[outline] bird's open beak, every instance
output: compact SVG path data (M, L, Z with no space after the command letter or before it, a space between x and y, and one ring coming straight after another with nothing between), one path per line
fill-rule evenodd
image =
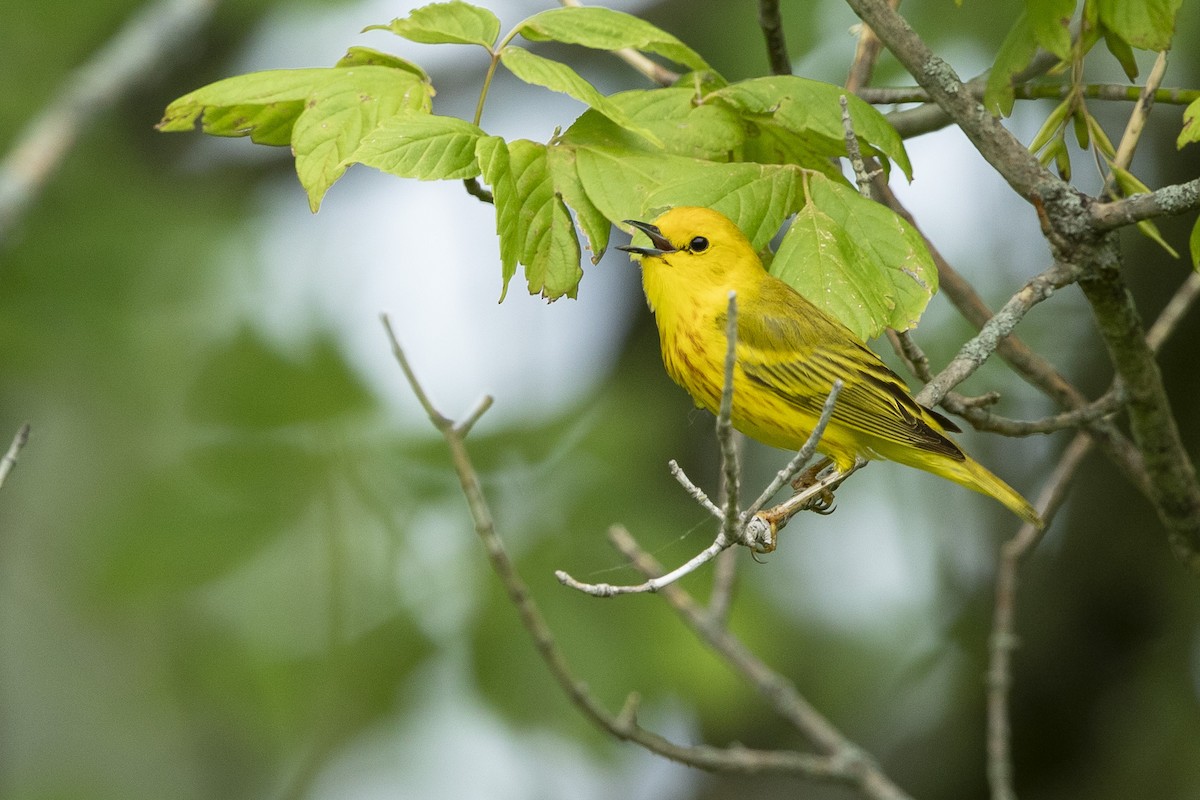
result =
M665 238L657 227L649 223L633 220L623 220L647 235L655 247L647 248L631 246L618 246L617 249L644 256L658 256L675 252L679 249L672 245L670 241Z

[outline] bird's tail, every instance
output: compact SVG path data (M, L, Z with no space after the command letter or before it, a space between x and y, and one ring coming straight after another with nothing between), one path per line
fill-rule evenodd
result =
M1040 530L1044 530L1045 524L1035 508L1022 496L978 462L968 456L965 461L944 461L939 463L935 471L952 480L966 487L996 499L1017 515Z

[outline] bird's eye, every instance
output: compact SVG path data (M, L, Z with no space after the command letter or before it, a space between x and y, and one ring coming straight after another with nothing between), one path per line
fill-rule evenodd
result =
M691 252L698 253L705 251L709 246L709 242L706 237L698 236L692 239L689 244L689 249Z

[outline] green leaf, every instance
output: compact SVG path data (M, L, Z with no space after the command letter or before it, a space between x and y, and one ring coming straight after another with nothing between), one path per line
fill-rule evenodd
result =
M799 179L802 172L798 167L740 163L719 164L676 156L635 154L598 147L582 147L577 150L578 174L588 196L599 210L610 220L651 219L667 207L690 205L711 207L725 214L747 234L756 250L765 248L786 217L795 212L801 203Z
M352 46L335 66L341 68L361 66L384 66L409 72L424 82L430 83L429 76L422 67L397 56L370 48L361 46Z
M548 163L555 190L575 213L578 224L587 238L593 264L597 264L607 248L611 231L610 220L591 202L578 175L575 149L562 146L552 146L547 148Z
M1200 99L1189 104L1184 111L1182 128L1176 142L1178 149L1182 149L1188 143L1200 141Z
M199 118L204 132L221 136L249 136L258 144L293 145L297 173L315 211L328 188L345 172L345 161L377 124L403 110L429 111L432 86L412 70L384 60L386 64L327 68L264 71L222 80L185 95L170 104L157 128L163 131L190 131ZM347 55L344 64L370 58L364 49Z
M937 289L937 266L918 230L887 206L868 199L845 185L815 176L809 180L809 196L813 204L831 218L868 257L868 261L852 265L853 270L863 269L875 283L874 287L862 287L872 302L881 301L888 313L874 319L874 325L860 333L865 338L876 336L886 327L901 331L914 327Z
M517 140L509 143L510 163L519 201L519 228L521 239L521 262L524 266L530 294L539 293L551 301L563 296L575 297L582 272L580 265L580 249L574 226L566 206L555 192L549 169L545 145L525 140Z
M921 235L912 226L889 209L862 197L856 191L815 174L809 178L809 203L797 214L772 262L770 271L865 339L878 335L887 327L903 330L914 327L936 288L937 270Z
M338 78L332 68L263 71L217 81L187 94L169 104L156 129L166 132L192 131L200 118L203 132L219 136L251 136L254 141L264 138L264 143L289 144L292 124L304 109L304 103L317 89Z
M744 113L769 115L775 123L805 138L817 150L830 156L846 156L845 136L839 99L847 91L834 85L793 76L772 76L738 82L712 93L710 97L729 103ZM895 162L911 180L911 165L900 136L881 113L851 93L847 98L852 124L863 151L867 155L883 154Z
M1174 33L1176 16L1182 0L1095 0L1100 22L1115 34L1134 47L1154 51L1169 50Z
M515 274L521 256L519 224L520 205L515 180L512 173L507 143L502 137L486 136L476 141L476 155L483 179L492 187L496 218L497 233L499 237L502 272L502 289L500 301L504 300L510 280Z
M406 18L397 18L387 25L368 26L364 30L386 30L414 42L429 44L476 44L490 50L496 42L500 29L500 21L491 11L459 0L451 0L451 2L435 3L415 9Z
M1035 40L1042 48L1064 60L1068 60L1071 55L1071 36L1069 28L1076 6L1076 0L1024 0L1025 11Z
M1011 113L1015 100L1013 88L1013 78L1027 68L1037 51L1038 44L1028 14L1023 12L1018 18L1002 43L988 77L983 100L984 107L995 116L1007 116Z
M553 8L537 14L524 21L517 29L526 38L533 41L550 40L608 51L630 48L657 54L697 71L711 71L709 64L697 53L674 36L635 16L599 6Z
M516 140L507 144L498 137L484 137L478 141L479 161L485 178L492 187L497 214L497 228L501 238L501 253L505 274L505 292L509 280L515 272L514 258L524 266L530 294L538 293L552 301L562 296L575 297L581 276L579 243L569 211L555 190L545 145L525 140Z
M401 177L425 180L460 179L477 176L480 171L475 155L477 141L486 134L479 128L461 119L434 115L416 111L403 111L387 119L362 141L357 150L343 164L358 162Z
M626 114L566 64L536 55L522 48L510 45L501 51L501 61L512 73L525 82L566 94L594 109L619 125L638 134L657 146L662 146L662 141L650 130Z
M1189 239L1189 247L1194 269L1200 272L1200 217L1198 217L1196 222L1193 226Z
M733 110L722 104L695 104L696 93L693 87L672 87L652 90L634 90L611 95L607 99L625 118L638 120L639 127L657 136L668 153L710 160L726 161L741 146L745 138L746 126Z
M1099 28L1102 32L1106 47L1109 51L1118 61L1130 81L1134 81L1138 75L1139 71L1133 51L1129 43L1104 26L1100 24Z
M335 69L336 78L311 95L304 111L297 120L292 133L292 143L298 177L308 194L310 207L316 213L326 191L344 173L350 158L364 138L371 133L384 121L403 111L427 111L429 107L428 87L406 71L380 67L360 67L351 69Z
M1035 153L1039 151L1060 131L1073 104L1069 98L1064 100L1050 113L1040 129L1031 141L1028 147L1030 151Z
M822 173L831 179L845 181L840 165L825 152L813 146L806 137L780 125L767 115L747 115L742 118L749 128L740 153L741 160L767 164L791 164Z

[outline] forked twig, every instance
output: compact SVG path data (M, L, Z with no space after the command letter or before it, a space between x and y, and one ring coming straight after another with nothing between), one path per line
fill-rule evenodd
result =
M474 525L492 567L504 587L534 645L551 674L577 709L597 726L620 740L630 741L659 756L700 769L743 774L780 774L858 786L871 800L908 800L907 796L887 778L873 761L845 738L781 678L772 674L729 634L724 634L725 646L721 654L759 690L774 696L773 705L802 729L823 753L752 749L736 744L726 747L678 744L640 726L637 719L638 694L630 694L621 710L616 715L606 709L583 681L576 677L539 608L496 532L494 520L462 437L490 404L490 398L482 400L464 422L457 423L438 412L416 377L386 315L382 318L395 356L411 388L434 426L444 437Z

